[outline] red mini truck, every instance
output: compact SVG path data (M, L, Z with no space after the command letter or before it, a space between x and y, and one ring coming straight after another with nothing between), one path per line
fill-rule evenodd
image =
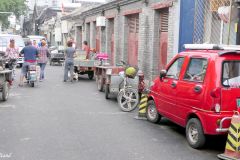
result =
M230 124L231 118L235 111L238 111L240 107L240 46L232 46L208 44L187 44L185 47L186 51L177 54L167 66L166 70L162 70L159 77L155 79L149 94L147 110L147 119L152 122L156 123L160 120L162 116L166 117L175 123L186 128L186 138L191 147L196 148L201 148L205 143L205 135L213 135L226 134Z

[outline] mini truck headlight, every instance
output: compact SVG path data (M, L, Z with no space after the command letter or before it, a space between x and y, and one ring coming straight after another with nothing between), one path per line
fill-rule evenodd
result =
M220 112L221 108L220 104L217 103L215 106L215 112L218 113Z

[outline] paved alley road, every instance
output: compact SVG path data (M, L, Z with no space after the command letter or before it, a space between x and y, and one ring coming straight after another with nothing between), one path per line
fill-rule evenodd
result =
M220 138L209 138L206 149L200 150L195 150L189 147L185 138L184 129L173 124L166 120L161 121L160 124L153 124L146 121L136 120L133 118L137 113L122 113L118 107L116 100L105 100L104 94L97 91L96 85L95 81L91 81L84 77L77 82L71 83L63 83L63 68L59 66L47 66L46 71L46 80L37 84L35 88L31 88L27 86L21 88L14 84L8 102L0 102L0 160L4 159L17 160L215 160L217 154L223 152L224 148L224 141Z

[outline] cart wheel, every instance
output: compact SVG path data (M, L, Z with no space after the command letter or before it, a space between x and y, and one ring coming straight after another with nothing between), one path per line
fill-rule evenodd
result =
M90 72L88 73L88 77L91 81L92 80L94 76L94 72Z
M33 87L34 87L35 83L34 85L34 82L30 82L30 86Z
M2 95L2 100L5 101L8 99L9 95L9 84L10 83L6 82L3 84Z
M95 77L96 83L98 83L99 76L95 74L96 79Z
M106 84L105 93L105 98L108 99L109 99L110 89L110 85L108 84Z
M97 86L99 91L102 92L103 90L103 78L100 74L98 77Z

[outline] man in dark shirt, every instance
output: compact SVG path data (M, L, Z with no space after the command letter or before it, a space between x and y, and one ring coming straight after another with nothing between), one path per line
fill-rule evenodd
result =
M27 72L27 70L30 64L35 64L37 60L38 52L37 47L36 49L33 45L32 47L32 44L30 40L27 44L27 46L22 49L21 54L25 55L24 56L24 61L21 72L20 78L20 82L19 86L23 86L23 79Z

